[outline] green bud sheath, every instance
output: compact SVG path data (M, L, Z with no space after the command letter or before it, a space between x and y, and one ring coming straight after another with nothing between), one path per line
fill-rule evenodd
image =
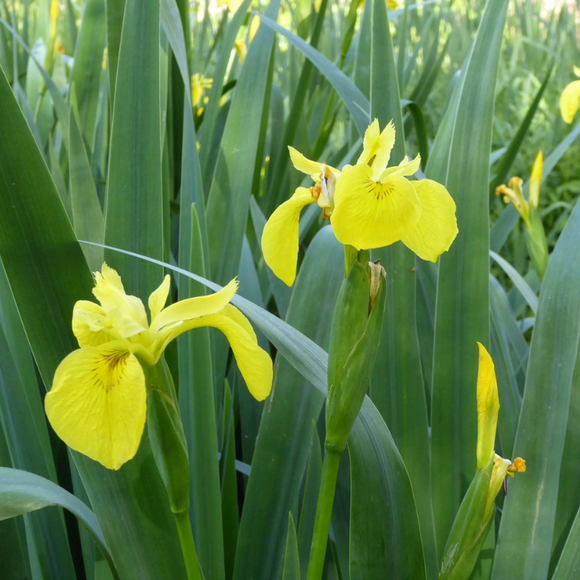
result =
M495 504L492 505L492 509L486 509L492 471L494 463L492 459L485 468L477 471L456 515L446 546L439 576L439 580L462 580L469 578L476 564L482 546L494 520Z
M526 225L525 234L526 243L532 263L540 279L543 279L548 264L549 256L545 232L542 221L537 210L532 207L530 213L528 224Z
M365 396L378 347L385 304L385 279L381 277L380 287L371 307L369 269L355 260L341 287L335 309L330 340L329 365L328 375L329 385L329 394L326 413L327 430L325 446L329 449L342 453Z
M164 362L160 362L156 365L153 377L153 385L148 398L148 413L147 422L149 436L153 453L158 469L167 491L172 512L176 514L187 511L189 507L189 493L190 477L188 453L182 422L174 400L171 394L173 390L170 377Z

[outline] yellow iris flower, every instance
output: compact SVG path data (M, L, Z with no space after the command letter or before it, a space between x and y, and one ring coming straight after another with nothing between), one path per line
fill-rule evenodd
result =
M422 259L436 261L438 256L449 248L458 233L454 201L444 186L432 180L411 181L405 178L419 170L420 156L411 161L404 159L399 165L387 168L395 139L395 129L392 122L381 132L376 118L365 133L362 153L354 166L346 165L342 171L307 159L297 151L290 147L291 160L297 169L311 176L316 185L308 189L299 187L291 198L275 210L264 228L262 246L265 261L277 276L290 286L295 280L298 251L298 222L301 208L316 201L323 210L323 215L331 222L335 235L340 242L360 250L384 247L400 240Z
M576 80L567 85L560 96L560 108L562 117L565 122L569 124L571 123L579 107L580 101L580 80ZM578 77L580 77L580 68L574 66L574 74Z
M170 277L166 276L159 288L149 297L150 324L142 300L125 293L121 278L115 270L103 264L101 272L96 272L94 294L100 304L83 300L75 303L72 326L80 347L68 355L57 368L52 387L45 400L46 413L55 432L69 447L99 462L109 469L118 469L137 453L146 420L148 387L144 370L155 366L169 342L190 329L209 326L217 328L226 335L248 388L255 399L262 400L268 396L272 382L272 363L269 355L258 346L256 336L249 322L230 302L237 289L237 280L232 281L216 294L183 300L164 308L170 290Z
M483 345L478 342L479 352L479 361L477 389L478 434L477 441L477 469L484 469L493 458L494 463L487 495L486 514L493 508L493 504L502 486L506 476L513 477L516 472L522 473L526 471L525 461L518 457L512 462L497 455L494 450L499 410L500 408L497 382L493 360Z
M199 73L195 73L191 78L192 106L197 107L200 103L203 95L206 90L212 88L213 79L205 77Z

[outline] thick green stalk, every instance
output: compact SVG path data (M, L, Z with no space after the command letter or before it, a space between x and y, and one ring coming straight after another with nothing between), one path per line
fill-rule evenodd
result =
M307 576L307 580L321 580L323 571L330 525L341 452L334 450L325 449L325 454L316 515Z
M193 536L189 515L189 510L185 510L179 513L174 513L175 520L187 573L188 580L203 580L203 576L200 569L195 546Z

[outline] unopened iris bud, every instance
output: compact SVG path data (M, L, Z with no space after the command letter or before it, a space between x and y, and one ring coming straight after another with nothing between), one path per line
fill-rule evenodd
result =
M354 261L341 287L335 308L330 343L328 379L329 383L329 393L326 412L327 427L326 448L340 453L344 450L348 437L364 400L377 351L381 329L385 303L385 270L378 264L363 265L358 261Z

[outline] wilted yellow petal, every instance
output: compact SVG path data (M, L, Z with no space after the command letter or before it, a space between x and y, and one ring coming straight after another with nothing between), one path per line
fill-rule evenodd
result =
M494 455L494 450L498 416L500 406L499 401L497 384L493 360L483 345L478 342L479 352L479 362L477 386L478 435L477 440L477 466L480 470L487 465Z
M565 122L569 124L571 123L578 109L580 101L580 80L572 82L566 86L560 97L560 108L562 117Z
M388 163L390 158L390 154L395 141L395 128L392 120L381 133L378 120L376 118L367 129L364 136L363 147L363 151L357 161L356 165L370 165L373 169L373 179L378 180Z
M525 460L518 456L509 466L507 471L507 475L513 478L515 473L526 473L526 464Z
M156 361L168 343L188 329L186 325L188 321L219 312L228 304L237 291L238 283L236 278L219 291L213 294L186 299L170 305L159 313L152 322L151 331L155 338L155 342L150 348Z
M529 198L530 203L534 208L538 208L540 187L543 173L543 154L540 150L534 162L530 181Z
M118 469L137 454L146 419L146 386L143 371L136 357L126 350L123 343L114 342L98 347L88 347L77 350L68 355L57 368L52 387L45 400L46 413L51 424L58 436L71 448L97 461L109 469Z
M166 275L162 283L150 296L148 303L152 322L162 310L166 304L170 288L170 276Z
M403 243L422 259L435 262L438 256L449 249L458 232L456 216L456 206L454 200L444 186L432 180L425 179L423 180L410 182L416 191L420 201L422 209L421 216L414 230L408 235L402 238Z
M342 175L337 182L335 193L335 207L331 217L331 223L337 239L343 244L354 246L357 250L376 248L387 246L409 235L418 224L421 213L421 204L414 188L408 180L399 176L388 176L384 182L372 181L372 168L367 165L356 165Z
M114 340L118 340L123 338L113 326L106 313L101 306L95 303L85 300L76 302L73 312L72 326L73 332L78 341L80 347L91 346L98 346Z
M289 286L293 285L296 275L299 244L299 218L302 208L316 201L313 197L309 189L298 187L290 199L279 206L272 214L264 227L261 244L265 261L276 276Z
M142 330L148 328L148 321L143 303L139 298L126 294L120 277L117 272L104 262L101 271L94 273L96 285L93 289L93 293L99 301L105 312L110 313L117 310L117 317L127 328L118 328L119 332L126 337L130 336L138 332L138 326Z
M288 146L289 151L292 163L296 169L312 177L316 181L320 182L320 175L322 171L321 166L325 165L308 159L302 154L294 148L290 146Z

